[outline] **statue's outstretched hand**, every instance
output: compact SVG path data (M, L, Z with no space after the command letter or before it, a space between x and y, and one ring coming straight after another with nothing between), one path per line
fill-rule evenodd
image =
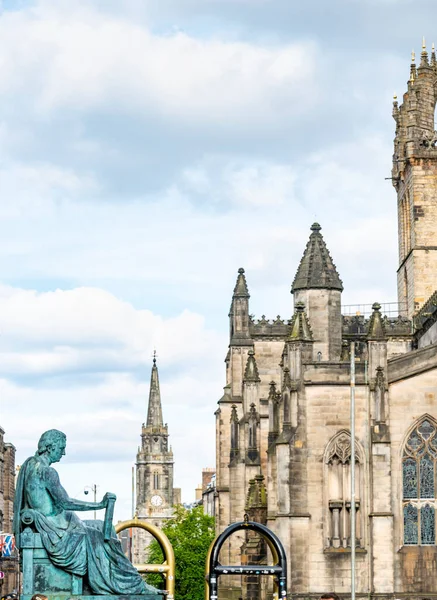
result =
M103 502L105 509L108 505L108 501L111 500L116 500L116 496L114 493L108 492L104 495L103 499L102 504Z

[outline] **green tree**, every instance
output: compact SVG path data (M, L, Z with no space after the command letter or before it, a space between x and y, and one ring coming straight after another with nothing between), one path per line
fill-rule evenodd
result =
M175 580L175 600L203 600L205 583L205 563L208 550L215 536L214 517L204 514L202 505L189 509L185 508L180 504L175 509L174 517L167 522L162 528L169 540L174 550L176 567ZM149 545L148 564L163 563L163 555L159 543L155 540ZM147 582L159 588L163 587L162 575L157 574L148 574Z

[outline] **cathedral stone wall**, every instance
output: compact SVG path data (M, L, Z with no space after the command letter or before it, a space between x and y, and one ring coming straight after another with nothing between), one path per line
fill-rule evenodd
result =
M403 593L429 593L437 590L437 575L436 550L435 546L430 547L420 546L404 546L402 536L402 453L407 435L421 417L428 415L437 420L437 357L435 362L435 368L411 378L399 381L390 386L391 404L391 412L390 416L392 448L392 508L394 516L395 579L395 588ZM435 358L437 355L437 347L435 347Z
M343 285L325 242L319 224L315 222L292 284L294 311L290 319L255 319L250 316L248 287L244 270L240 267L231 303L229 348L226 360L226 386L216 414L218 533L251 510L250 492L257 481L265 480L265 503L259 513L266 514L267 524L280 537L287 554L291 597L315 600L323 592L334 591L347 597L351 588L350 556L353 545L356 551L356 589L358 598L423 600L437 590L437 134L434 130L434 111L437 98L437 60L434 50L430 59L424 47L418 66L412 61L408 86L401 105L394 99L393 114L396 124L392 180L397 193L399 239L398 316L383 316L380 303L374 302L371 315L341 316ZM234 565L249 560L243 535L232 538L224 551L223 561ZM229 579L221 582L223 597L237 600L242 595L242 585ZM352 465L355 473L355 539L352 539L351 490ZM350 407L352 390L355 398L355 456L352 452Z

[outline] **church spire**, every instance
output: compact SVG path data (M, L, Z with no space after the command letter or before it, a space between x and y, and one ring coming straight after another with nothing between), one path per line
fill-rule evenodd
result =
M154 351L153 364L151 374L149 397L147 420L146 427L162 427L163 423L161 399L159 382L158 369L156 363L156 351Z
M292 293L298 290L309 289L328 289L343 291L343 286L341 280L327 248L324 240L320 232L321 227L318 223L314 223L311 227L311 234L292 285Z

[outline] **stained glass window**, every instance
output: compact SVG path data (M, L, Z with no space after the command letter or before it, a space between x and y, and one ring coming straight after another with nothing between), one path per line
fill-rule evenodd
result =
M418 430L420 434L423 439L428 440L431 435L435 432L435 429L428 420L424 420L420 426L419 425Z
M420 459L420 498L434 498L434 460L427 454Z
M403 493L404 499L410 499L418 497L417 475L417 462L412 458L406 458L403 463Z
M408 503L404 508L404 543L407 544L414 545L418 544L418 511L416 507Z
M413 431L407 442L407 446L414 452L415 451L422 445L422 441L417 432L418 431Z
M421 527L421 544L435 544L435 508L429 505L424 505L426 506L422 506L420 513Z
M436 545L436 533L435 510L437 501L436 494L437 430L435 423L426 418L418 424L409 437L404 448L402 469L403 481L403 511L404 533L404 544L413 545Z

